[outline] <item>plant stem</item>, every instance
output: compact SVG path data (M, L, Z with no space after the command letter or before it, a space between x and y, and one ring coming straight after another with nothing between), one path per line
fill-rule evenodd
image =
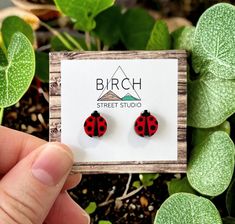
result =
M98 52L99 51L101 51L101 42L99 38L96 38L96 43Z
M141 190L143 190L141 189L145 186L141 185L140 187L123 196L116 198L116 200L123 200L128 198L131 197L137 193Z
M101 203L96 206L98 207L102 207L112 203L118 200L123 200L128 198L131 197L137 193L141 190L142 190L144 186L142 184L140 187L132 191L127 194L120 197L118 197L115 199L111 199L107 201Z
M132 174L129 174L129 176L126 186L125 190L122 196L128 195L127 194L127 193L129 189L132 177Z
M47 24L41 21L40 20L40 24L46 28L54 35L58 37L58 38L64 45L67 49L73 51L71 50L75 50L74 49L68 41L55 29L51 27Z
M2 107L0 107L0 126L2 123L3 118L4 108Z
M112 203L116 201L113 199L106 201L101 203L96 206L98 207L102 207Z
M91 40L90 33L89 32L85 32L85 40L87 47L88 50L91 50Z
M82 50L84 50L79 43L74 37L67 33L64 33L64 34L67 38L77 49L78 50L84 51Z

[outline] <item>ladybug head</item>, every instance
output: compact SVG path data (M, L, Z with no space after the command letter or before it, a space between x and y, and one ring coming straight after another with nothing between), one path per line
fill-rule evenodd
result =
M145 109L143 113L141 113L142 116L146 117L150 116L150 112L146 110Z
M96 111L95 111L90 115L94 117L99 117L101 115Z

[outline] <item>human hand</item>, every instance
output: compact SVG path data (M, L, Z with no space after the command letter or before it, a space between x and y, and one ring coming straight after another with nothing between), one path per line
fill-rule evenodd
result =
M60 224L86 224L90 223L89 218L85 211L74 202L66 192L66 190L70 189L77 185L81 178L79 174L68 176L70 172L73 162L73 158L72 153L69 148L62 144L58 143L48 143L35 137L0 126L0 223L7 224Z

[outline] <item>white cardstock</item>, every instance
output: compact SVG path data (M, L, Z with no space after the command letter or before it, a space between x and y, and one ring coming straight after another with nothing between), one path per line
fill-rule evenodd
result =
M177 161L177 120L178 96L177 92L178 72L178 59L126 59L108 60L90 59L88 60L61 60L61 141L71 147L74 153L76 162L112 162L121 161L125 162L130 161ZM144 138L137 135L134 130L134 126L135 120L145 109L149 111L157 118L159 125L157 133L153 136ZM105 135L99 138L92 138L86 135L84 128L84 123L86 119L95 109L107 120L107 131Z

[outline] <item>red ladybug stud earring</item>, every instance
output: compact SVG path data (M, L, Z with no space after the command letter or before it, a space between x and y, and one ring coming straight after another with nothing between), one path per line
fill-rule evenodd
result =
M97 111L94 111L86 120L84 124L84 129L87 135L91 137L96 137L94 136L100 137L104 135L107 129L107 123L105 119L101 116L100 115Z
M135 124L135 131L139 136L143 137L147 136L151 136L155 134L158 128L158 122L156 118L146 110L144 110L144 112L136 119Z

